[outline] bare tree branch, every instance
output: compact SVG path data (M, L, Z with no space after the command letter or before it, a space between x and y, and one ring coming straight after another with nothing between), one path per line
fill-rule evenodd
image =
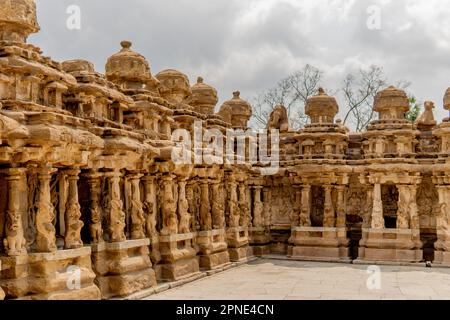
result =
M308 119L304 112L305 105L308 98L316 93L319 87L319 84L322 79L323 72L311 65L307 65L302 69L295 72L286 78L279 81L275 87L263 92L253 99L254 108L253 117L258 126L266 128L271 111L278 105L282 105L286 107L291 127L295 129L299 129L307 123Z

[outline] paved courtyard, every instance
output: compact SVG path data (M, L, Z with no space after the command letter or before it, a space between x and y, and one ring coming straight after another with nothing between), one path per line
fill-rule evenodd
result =
M261 259L236 268L151 296L146 299L200 299L224 300L269 299L281 300L286 299L302 300L331 299L450 299L450 269L439 268L380 266L381 273L377 274L377 268L371 269L364 265L341 264L291 261L285 260Z

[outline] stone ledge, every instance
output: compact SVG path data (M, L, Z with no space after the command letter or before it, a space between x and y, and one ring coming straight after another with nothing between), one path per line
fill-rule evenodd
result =
M75 249L59 250L54 252L46 253L29 253L28 258L29 262L40 261L44 260L49 261L55 261L60 260L77 258L81 256L91 256L91 248L88 246L86 246L81 248Z

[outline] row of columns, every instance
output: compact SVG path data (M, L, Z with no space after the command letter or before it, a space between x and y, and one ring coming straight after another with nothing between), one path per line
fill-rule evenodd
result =
M417 203L416 199L418 186L415 184L396 184L399 194L397 216L397 229L419 229L419 220ZM373 193L369 191L373 200L372 212L370 225L372 229L384 229L385 225L383 213L382 188L382 183L374 183L373 188Z
M341 228L346 226L345 197L346 186L340 185L335 186L331 185L324 185L324 208L323 227L327 227L331 228L336 227ZM301 191L300 220L300 227L311 227L311 193L312 185L303 185ZM336 210L333 203L332 194L334 188L337 193L337 197Z
M89 231L92 243L103 243L102 212L100 201L101 191L101 177L107 178L109 205L107 213L109 242L118 242L128 240L125 234L126 220L120 185L122 174L118 171L102 173L92 173L86 174L90 197L89 202ZM6 170L8 197L4 245L7 255L14 256L26 254L26 240L24 234L24 222L28 209L23 197L27 196L28 187L27 174L27 168L12 168ZM156 204L155 178L134 173L127 176L130 186L129 212L130 218L130 239L138 239L145 238L147 233L152 234L156 233ZM57 251L55 220L55 209L52 203L51 194L51 185L52 175L58 171L54 168L47 167L31 170L37 174L36 203L31 203L27 205L35 207L34 223L36 228L34 251L39 252L53 252ZM68 182L60 184L59 196L64 195L59 209L65 213L60 216L60 226L59 230L64 238L64 249L74 249L82 247L81 231L84 225L81 219L81 210L78 192L79 169L72 168L59 171ZM140 180L144 181L146 196L143 204L141 200ZM144 214L144 205L148 216Z

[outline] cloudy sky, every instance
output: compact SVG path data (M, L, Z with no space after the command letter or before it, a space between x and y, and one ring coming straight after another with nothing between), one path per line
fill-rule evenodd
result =
M407 80L412 83L409 90L422 101L431 100L436 102L435 115L440 119L448 114L442 109L442 98L445 91L450 85L450 0L443 0L214 0L37 0L38 14L41 31L28 40L40 47L48 55L59 61L77 58L86 59L94 63L98 71L103 72L106 59L120 48L119 42L125 39L133 41L133 49L148 57L153 75L166 68L175 68L187 74L193 84L198 75L202 75L206 82L217 88L222 102L232 96L232 91L239 89L244 98L250 98L263 90L274 86L276 82L309 63L325 71L324 86L328 88L338 88L346 74L374 64L382 66L390 81ZM70 5L77 5L81 10L81 30L69 30L66 25L69 15L66 11ZM381 11L381 29L369 30L366 22L372 17L367 11L371 5L377 5Z

